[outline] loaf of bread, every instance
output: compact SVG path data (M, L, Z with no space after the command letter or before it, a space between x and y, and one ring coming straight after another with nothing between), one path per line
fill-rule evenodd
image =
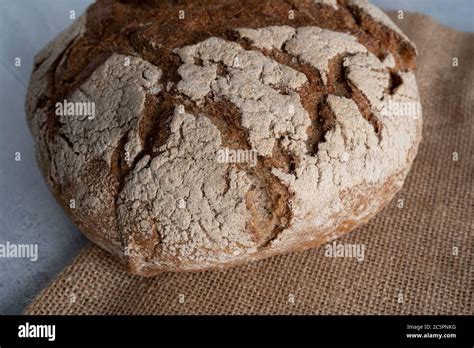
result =
M319 246L351 230L373 217L400 189L414 159L421 137L422 120L414 72L417 49L384 13L363 0L269 0L253 2L234 0L144 1L106 0L97 2L37 55L27 95L27 119L35 141L39 165L55 197L77 226L91 240L120 259L131 273L153 275L163 271L192 271L230 266L282 253Z

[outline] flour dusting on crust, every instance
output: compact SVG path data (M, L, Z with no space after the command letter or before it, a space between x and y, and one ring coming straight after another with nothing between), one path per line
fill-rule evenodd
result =
M55 88L55 78L67 64L71 48L83 39L86 31L86 17L82 17L37 56L28 95L27 108L30 127L37 143L38 160L47 179L63 206L74 199L78 206L68 211L75 221L92 240L123 259L131 270L140 274L152 274L164 270L197 270L236 264L288 251L319 245L368 220L399 190L414 158L421 134L421 117L393 115L386 108L392 104L419 104L419 96L413 71L398 68L403 57L396 52L379 54L358 36L309 25L295 26L234 27L231 35L213 35L171 48L168 53L177 59L172 69L136 51L132 44L118 53L106 53L79 83L73 81L65 98L70 103L94 102L96 117L53 115L52 95L61 95ZM395 25L376 8L361 0L352 0L348 3L407 40ZM351 12L347 4L331 0L313 0L318 9L341 14ZM255 163L217 160L222 151L238 151L255 156Z

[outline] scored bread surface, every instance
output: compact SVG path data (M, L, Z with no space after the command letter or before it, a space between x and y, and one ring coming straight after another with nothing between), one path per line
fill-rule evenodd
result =
M193 28L183 28L171 39L165 30L173 24L162 23L147 13L176 13L182 8L167 2L144 4L109 1L99 2L37 55L27 98L28 121L36 141L38 162L55 196L83 232L92 240L118 257L136 274L151 275L166 270L196 270L233 265L292 250L301 250L327 242L365 222L379 211L401 187L415 156L421 136L421 117L390 115L382 110L390 103L419 103L419 97L413 72L416 49L383 12L363 1L325 1L294 2L310 11L305 20L276 20L287 14L287 2L263 2L260 11L272 6L274 19L214 19L208 28L196 19L201 10L191 2L184 10ZM61 101L95 103L96 117L54 115L54 104ZM222 163L216 159L221 149L244 150L255 155L255 162ZM206 15L229 17L237 9L238 1L223 2L207 1Z

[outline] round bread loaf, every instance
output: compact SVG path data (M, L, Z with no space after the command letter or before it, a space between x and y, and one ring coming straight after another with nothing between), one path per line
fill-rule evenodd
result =
M222 267L322 245L372 218L400 189L415 156L421 136L421 112L414 73L416 48L383 12L362 0L221 1L161 1L99 1L37 55L27 95L27 120L35 140L39 165L54 195L82 232L91 240L121 259L131 272L151 276L162 271L188 271Z

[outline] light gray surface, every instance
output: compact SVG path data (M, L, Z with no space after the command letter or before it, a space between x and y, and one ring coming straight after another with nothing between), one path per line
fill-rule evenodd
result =
M25 94L32 66L33 56L49 41L70 23L69 9L76 9L77 13L82 13L90 1L61 2L56 0L42 1L12 1L0 0L0 106L0 243L38 244L38 259L35 263L28 259L10 258L0 258L0 314L18 314L29 300L66 265L70 263L75 254L86 242L61 209L50 192L37 166L31 137L25 120L24 105ZM21 57L21 67L14 67L14 57ZM21 152L21 162L15 162L15 152Z
M370 0L371 3L378 6L383 9L388 10L403 10L422 13L430 16L434 18L440 23L446 26L462 31L474 31L474 0Z
M52 0L0 0L0 101L1 105L0 130L0 243L38 244L38 260L0 258L0 314L19 314L29 300L69 263L77 252L86 242L56 202L45 183L37 167L32 141L26 124L24 112L24 100L34 55L50 40L70 23L70 10L75 10L77 15L81 14L91 1L83 0L66 1ZM431 15L444 24L465 31L474 31L474 20L473 16L474 0L374 0L372 2L383 8L417 11ZM21 67L15 67L14 62L16 57L21 57ZM15 152L21 152L21 162L15 161Z

